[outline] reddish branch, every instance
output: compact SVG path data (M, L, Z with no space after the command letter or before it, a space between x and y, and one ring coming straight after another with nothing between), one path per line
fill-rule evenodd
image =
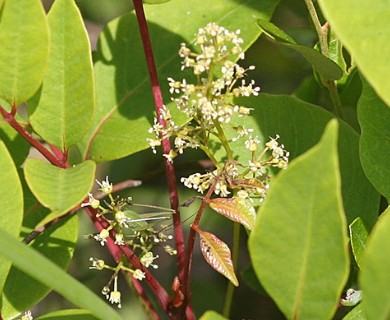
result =
M156 67L151 43L143 6L142 0L133 0L133 3L138 21L141 36L151 84L157 117L159 124L166 128L166 124L164 120L161 116L161 111L163 107L163 100ZM173 218L175 240L177 253L178 267L178 278L180 283L184 283L185 265L184 238L179 209L178 192L176 182L176 177L173 164L165 159L164 159L167 181L169 192L171 208L175 211ZM163 153L168 155L171 150L169 139L162 139L162 145ZM179 320L182 315L185 305L183 305L177 314ZM192 312L187 310L187 313L191 314Z
M49 162L58 167L63 168L69 167L63 159L59 159L56 155L51 152L39 141L33 137L31 133L26 130L21 124L16 121L15 116L15 112L16 108L14 106L12 111L9 113L0 105L0 111L5 121L9 123L27 142L38 150ZM66 156L62 153L62 158Z

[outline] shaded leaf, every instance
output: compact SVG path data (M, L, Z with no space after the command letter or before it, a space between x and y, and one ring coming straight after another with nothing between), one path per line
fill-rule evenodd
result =
M390 209L388 208L380 217L369 237L366 250L361 263L360 284L364 296L362 302L362 307L366 316L368 319L385 320L390 318L390 275L389 271L390 259L389 251L390 253Z
M95 174L95 163L91 161L86 161L69 169L63 169L37 159L27 159L24 167L25 177L28 185L35 196L43 205L51 210L51 214L39 224L42 224L62 215L76 206L84 199L92 187Z
M254 269L262 284L288 319L331 319L338 305L341 293L348 276L349 268L346 228L347 227L343 210L337 151L337 122L333 119L328 125L319 143L307 152L292 162L287 170L280 173L273 181L272 186L258 213L256 225L249 238L249 250Z
M390 155L390 110L382 100L381 100L367 82L363 80L363 91L358 104L358 118L361 129L360 148L360 157L362 165L368 178L379 192L390 199L390 167L388 163Z
M49 313L34 319L39 320L98 320L102 318L94 316L91 312L87 310L77 309L68 309L66 310L62 310Z
M254 109L251 113L252 117L241 118L240 124L246 128L253 128L255 134L263 144L271 137L280 136L279 142L284 144L286 150L290 152L290 161L305 152L318 142L326 124L335 116L319 107L290 96L261 94L257 97L253 97L240 100L238 103ZM343 205L349 224L357 217L361 217L367 229L371 229L377 218L380 196L368 180L362 168L359 158L359 135L347 124L341 121L338 145L338 151L342 184ZM245 146L245 139L240 139L230 146L240 163L247 163L251 158ZM215 150L214 155L220 161L225 156L223 152ZM231 132L227 139L237 136L237 132Z
M351 54L356 64L381 98L390 106L390 92L388 84L388 76L390 73L390 65L387 60L390 55L390 28L385 27L390 19L390 13L387 0L367 1L361 1L358 3L353 0L340 1L336 0L318 0L319 3L325 17L328 21L347 49Z
M276 25L269 21L268 20L258 19L257 22L259 26L263 31L265 33L270 37L275 40L279 40L288 43L292 44L296 44L295 40L286 33L281 29L276 26Z
M231 198L218 198L210 199L209 205L213 210L222 215L233 221L237 222L243 225L250 230L252 230L254 226L256 217L256 213L254 209L250 200L237 197Z
M96 111L94 115L92 128L87 136L79 146L84 157L98 161L106 161L123 157L149 147L146 139L152 137L148 130L153 125L154 107L145 60L136 19L134 12L110 22L100 35L98 43L98 51L95 56L96 98ZM153 45L158 72L166 102L170 102L169 89L165 78L170 77L181 79L186 75L180 71L180 59L177 53L181 42L192 43L197 30L210 22L210 18L226 28L232 30L241 29L241 35L244 39L244 49L248 48L259 36L260 31L256 26L256 18L269 19L278 1L274 0L216 0L209 2L206 7L203 0L172 0L162 5L145 6L145 11L148 18L150 34ZM183 115L178 122L187 120ZM186 16L180 15L176 12L181 12ZM175 105L171 110L176 110Z
M297 52L303 56L312 66L317 73L321 76L323 80L337 80L341 78L343 74L342 70L337 63L326 57L315 49L304 46L299 45L288 35L286 33L270 22L262 20L258 20L258 24L264 31L268 35L272 38L276 40L282 41L279 43Z
M89 310L99 319L116 319L120 320L121 318L111 307L87 288L68 274L54 263L31 248L19 242L16 238L9 235L3 229L0 233L0 254L13 263L15 267L28 274L44 284L52 288L60 294L76 305ZM2 316L8 319L12 317L8 314L4 312L4 305L3 303ZM18 292L23 291L19 286ZM21 303L18 301L14 301L15 304ZM20 311L25 311L28 307ZM17 296L14 292L13 297ZM30 263L32 261L35 263Z
M231 253L229 247L222 241L213 234L205 231L197 230L197 231L200 236L200 245L201 251L204 257L211 267L223 275L227 278L236 286L238 286L238 281L234 272L233 264L231 258Z
M251 289L258 294L261 295L267 296L268 295L263 287L259 281L256 275L252 265L249 265L241 274L243 279L249 288Z
M3 123L0 121L0 140L3 141L12 157L16 167L20 168L25 160L30 150L30 145L24 138L19 135L17 131L12 128L8 123ZM0 119L2 118L0 115Z
M9 103L17 106L31 98L41 85L46 66L49 47L48 44L48 29L46 17L44 9L40 0L6 0L2 9L0 24L0 41L2 48L0 51L0 97Z
M18 173L12 158L3 141L0 141L0 202L2 206L0 217L0 228L7 230L9 234L15 236L19 235L20 229L22 224L24 203L23 202L23 195L22 186L19 179ZM9 271L11 267L11 262L0 258L0 291L1 293Z
M48 16L50 31L50 53L48 67L43 83L37 108L30 118L31 124L36 132L45 140L63 150L67 150L82 139L90 128L94 107L94 88L92 62L89 42L82 18L73 0L56 0L53 5Z
M349 226L351 246L352 246L352 251L356 262L359 267L360 267L360 265L361 259L365 251L367 238L368 238L368 233L361 218L356 218Z

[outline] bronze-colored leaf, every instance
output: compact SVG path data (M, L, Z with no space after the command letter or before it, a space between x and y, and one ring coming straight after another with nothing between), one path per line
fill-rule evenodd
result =
M238 281L235 274L231 257L231 253L229 247L222 241L213 234L211 233L198 230L200 237L200 245L201 251L204 257L210 266L230 280L235 286L238 286Z
M243 225L250 230L252 230L255 224L256 214L252 204L249 199L245 199L237 197L231 198L219 198L211 199L209 203L210 207L218 213L230 219Z

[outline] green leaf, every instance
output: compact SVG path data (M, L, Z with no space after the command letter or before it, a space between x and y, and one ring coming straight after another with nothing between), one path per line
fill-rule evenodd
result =
M288 35L286 33L270 22L262 20L258 20L258 24L264 31L268 35L273 39L281 41L279 43L297 52L303 56L312 66L317 73L321 76L323 80L337 80L341 78L343 74L342 70L337 63L326 57L315 49L304 46L299 45Z
M363 85L363 91L358 104L358 118L361 129L360 148L360 157L362 165L368 178L379 192L390 199L390 169L388 162L390 155L390 110L385 103L381 101L372 88L364 80Z
M0 98L4 99L9 103L17 106L26 101L36 92L41 85L47 62L48 50L48 30L46 16L40 0L7 0L2 8L0 24L0 41L2 48L0 51Z
M3 229L0 233L0 254L13 263L15 267L28 274L45 285L50 287L76 305L89 310L99 319L116 319L120 320L121 318L115 311L101 299L55 264L31 248L22 244L15 238L11 236ZM23 286L18 288L18 293L23 294ZM7 314L2 311L2 317L9 318ZM3 299L9 292L3 293ZM13 302L19 304L19 299ZM13 295L15 300L17 291Z
M143 0L143 3L146 4L158 4L165 3L169 1L172 1L170 0Z
M364 314L362 306L362 304L359 304L348 313L343 319L344 320L365 320L367 319Z
M37 159L27 159L24 168L26 180L31 190L35 196L43 205L51 210L51 214L42 221L40 225L60 216L73 208L81 202L92 188L95 172L95 163L91 161L86 161L69 169L63 169Z
M246 128L252 128L263 144L270 138L280 134L279 143L284 144L286 150L290 152L290 161L305 152L318 142L326 124L335 116L321 108L290 96L261 94L257 97L253 97L240 100L238 104L253 108L251 117L242 118L241 124ZM367 229L371 229L377 218L380 196L368 180L361 166L359 158L359 135L346 123L340 121L340 129L338 147L344 209L349 224L357 217L361 217ZM243 138L231 144L238 161L247 164L250 159ZM214 155L220 159L226 155L219 151ZM234 132L228 138L238 135Z
M249 250L254 268L262 284L288 319L330 319L336 310L341 293L348 276L349 264L347 245L346 224L342 203L341 186L337 153L337 123L334 119L328 125L320 142L306 153L293 161L287 170L280 173L273 183L267 196L258 213L257 223L249 239Z
M62 268L66 269L71 261L78 236L78 220L76 214L57 223L42 233L31 242L30 246ZM47 287L13 265L8 277L6 283L3 293L2 310L2 315L6 318L11 318L30 308L49 293L52 287ZM26 221L23 221L24 225L22 231L22 236L29 234L32 230L25 226ZM25 220L34 220L30 213ZM26 257L25 263L30 264Z
M390 318L390 275L389 271L390 259L389 251L390 253L390 209L388 208L380 217L371 234L368 240L366 251L361 264L360 285L364 296L362 302L362 306L365 314L368 319L385 320Z
M368 233L361 218L357 217L350 225L349 228L352 251L356 262L359 267L360 267L360 265L361 259L365 251L367 238L368 238Z
M43 83L37 108L30 119L35 131L48 142L58 147L62 150L67 150L82 139L90 128L94 107L94 87L91 56L88 36L84 26L82 18L73 0L57 0L53 5L48 16L51 34L50 41L51 46L48 67Z
M269 21L261 19L258 19L257 22L259 26L267 36L275 40L277 40L292 44L296 44L295 40L286 33L281 29L276 26L276 25Z
M16 167L20 168L25 160L30 150L30 145L24 138L19 135L17 131L12 128L8 123L3 123L2 124L0 120L0 140L4 142L15 163Z
M153 125L154 104L137 23L133 12L109 23L100 36L98 43L98 51L95 57L96 95L97 107L94 115L92 128L88 135L80 145L81 150L84 157L98 161L106 161L123 157L149 147L146 139L152 137L147 131ZM169 91L166 77L181 78L185 76L180 70L181 61L177 53L181 42L192 43L197 30L211 21L215 21L226 28L232 30L241 29L241 35L244 40L244 49L248 48L259 36L260 32L255 23L258 18L269 19L278 1L274 0L259 1L255 0L215 0L207 3L207 14L205 14L204 0L173 0L161 6L145 6L158 72L166 102L170 101Z
M387 60L390 55L390 44L388 40L390 37L390 28L386 27L390 18L390 10L388 10L388 0L383 0L373 1L367 0L361 1L357 4L355 0L347 0L343 1L335 0L318 0L324 15L340 39L351 54L355 62L361 71L371 84L380 97L390 106L390 93L388 85L388 76L390 73L390 65Z
M23 193L17 170L15 167L13 160L4 143L0 140L0 175L1 179L0 190L0 200L2 207L0 218L0 228L6 229L11 234L15 236L19 235L20 229L22 224L23 212ZM2 291L6 278L11 267L11 262L6 260L0 259L0 291Z
M87 310L77 309L69 309L65 310L62 310L49 313L34 319L37 320L96 320L101 319L101 318L94 316L91 312Z
M268 295L263 287L259 281L256 275L252 265L249 265L246 269L241 272L241 275L243 279L247 286L255 292L260 295L266 296Z
M238 281L235 274L232 261L229 247L222 241L213 234L211 233L200 230L196 230L200 236L200 248L203 255L205 259L213 269L225 276L228 279L236 286L238 286Z
M227 320L227 319L216 312L214 311L207 311L201 316L200 320Z
M250 230L252 230L254 226L256 218L256 213L250 200L237 197L231 198L214 198L209 201L209 205L213 210L222 215L233 221L240 223Z

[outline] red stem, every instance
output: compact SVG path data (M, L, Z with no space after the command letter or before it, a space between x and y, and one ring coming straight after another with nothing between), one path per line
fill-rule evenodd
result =
M186 299L189 299L191 295L190 288L191 267L192 261L193 250L195 241L196 233L203 213L215 189L215 187L218 182L218 177L216 177L209 189L202 202L199 208L196 216L191 226L190 232L188 238L185 260L186 263L185 268L185 274L183 286L183 291Z
M110 234L111 237L107 239L107 247L115 260L119 262L122 257L122 253L128 259L135 268L140 269L144 272L146 277L145 280L155 295L160 305L165 312L169 314L169 306L170 298L166 291L160 284L156 278L141 264L138 258L134 253L128 246L124 245L120 246L116 245L112 239L115 238L115 232L111 229ZM109 227L109 223L102 217L96 217L97 211L88 206L84 208L89 217L94 223L96 228L99 232L103 229ZM135 286L136 289L141 297L146 297L143 291L141 286Z
M161 116L161 111L163 107L163 100L156 67L146 19L145 16L142 0L133 0L133 3L138 21L140 31L151 84L158 122L166 129L166 124L164 120ZM185 265L184 237L179 208L178 192L176 182L176 177L173 163L164 159L165 168L167 181L169 192L171 208L175 211L173 218L175 241L177 253L178 271L178 276L180 283L184 283ZM162 139L162 146L163 154L169 154L171 147L169 139Z

